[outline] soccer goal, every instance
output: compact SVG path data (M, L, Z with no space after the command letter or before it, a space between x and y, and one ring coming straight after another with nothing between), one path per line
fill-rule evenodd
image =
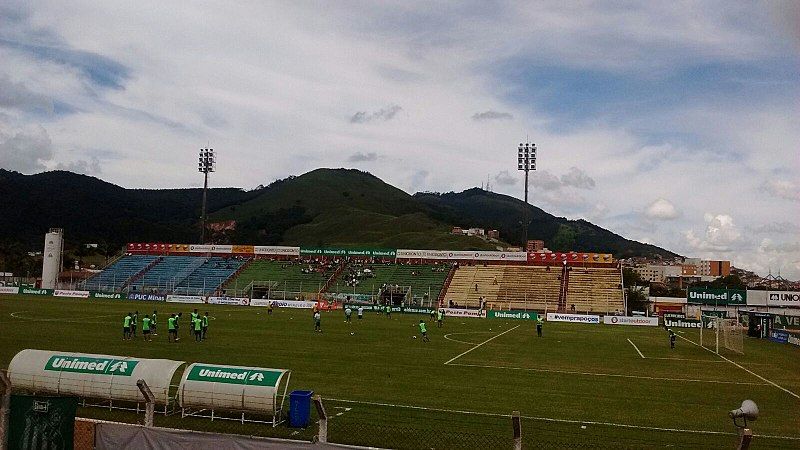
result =
M700 340L702 346L713 350L718 354L721 347L743 355L743 344L744 336L743 329L736 319L724 318L713 316L703 316L702 321L703 325L700 329Z

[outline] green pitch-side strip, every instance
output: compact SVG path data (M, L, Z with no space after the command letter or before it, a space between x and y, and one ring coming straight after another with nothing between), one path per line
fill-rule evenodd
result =
M250 385L276 387L279 377L285 372L276 370L264 370L252 368L234 368L205 365L194 365L186 379L192 381L215 382L233 384Z
M77 357L62 355L55 355L50 357L45 366L44 370L62 372L68 372L124 376L131 376L133 371L140 361L133 360L123 360L111 358Z

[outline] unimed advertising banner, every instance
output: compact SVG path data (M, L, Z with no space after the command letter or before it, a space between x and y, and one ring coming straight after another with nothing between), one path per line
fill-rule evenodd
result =
M747 291L743 290L725 289L718 289L698 287L690 287L687 292L687 299L688 303L697 303L711 305L745 305L747 298Z
M547 313L546 317L547 321L562 322L584 323L593 324L600 324L600 316L596 315L585 315L571 314L551 313Z
M615 325L623 325L646 326L658 326L659 322L658 317L627 316L610 316L606 315L603 319L604 324Z
M19 292L19 287L14 287L0 286L0 294L18 294Z

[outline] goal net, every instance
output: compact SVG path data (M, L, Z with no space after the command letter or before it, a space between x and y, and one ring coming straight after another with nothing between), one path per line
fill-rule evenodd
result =
M700 330L700 340L702 346L713 350L718 354L721 348L726 349L743 355L743 344L744 336L743 329L736 319L723 318L715 316L702 316L703 325Z

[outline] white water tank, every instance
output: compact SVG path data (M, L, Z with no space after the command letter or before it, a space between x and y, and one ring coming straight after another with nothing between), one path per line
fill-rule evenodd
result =
M41 288L46 289L56 289L59 274L62 266L63 250L63 230L59 228L51 228L49 232L46 234L43 255L42 280Z

